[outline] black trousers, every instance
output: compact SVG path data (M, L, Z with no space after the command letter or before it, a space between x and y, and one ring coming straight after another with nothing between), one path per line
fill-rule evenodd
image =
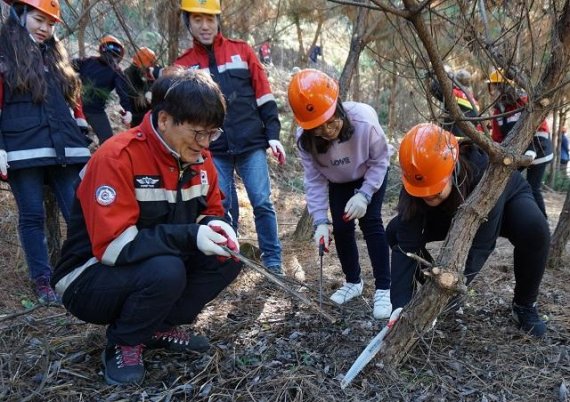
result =
M544 200L541 191L542 183L548 163L541 163L543 164L531 165L527 167L526 177L531 189L536 202L539 208L546 218L547 217Z
M124 345L137 345L148 341L156 331L163 331L178 325L191 323L202 310L207 303L212 300L238 276L242 265L230 259L223 263L219 262L217 258L197 254L188 262L177 256L156 256L135 265L111 267L98 263L90 267L68 287L63 296L63 303L70 313L82 320L91 323L108 325L107 336L109 343Z
M350 283L360 283L361 270L359 262L359 254L355 234L355 220L347 222L343 221L344 209L349 199L355 194L355 190L362 186L363 178L355 181L346 183L335 183L329 182L329 201L332 217L334 241L337 252L346 281ZM375 289L390 289L389 249L381 215L381 210L388 180L386 176L382 185L378 191L374 193L365 215L358 220L360 228L366 242L368 253L371 263L375 280Z

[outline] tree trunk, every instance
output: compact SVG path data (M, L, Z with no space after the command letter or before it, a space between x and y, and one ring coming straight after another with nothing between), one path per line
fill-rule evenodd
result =
M556 268L564 266L562 262L566 246L570 237L570 190L568 190L563 208L560 214L557 226L552 237L548 263L549 268Z
M341 99L346 99L352 78L357 68L360 55L365 46L363 39L366 32L366 23L369 9L361 7L358 10L357 20L353 26L353 32L350 44L349 53L339 81Z
M46 232L48 252L50 263L53 267L59 258L61 245L61 230L59 218L59 211L55 197L50 188L46 186L44 189L44 205L46 216Z
M297 241L305 241L310 240L312 235L313 229L313 222L311 217L306 206L305 207L297 225L295 231L293 235L293 239Z
M394 73L392 76L392 80L390 88L390 95L388 109L389 107L388 116L388 129L387 135L388 139L392 141L394 138L394 134L396 122L396 100L398 85L398 75ZM397 63L393 62L393 71L396 71L396 64Z
M298 16L293 16L296 29L298 44L298 55L297 64L301 65L305 65L307 58L303 43L303 33L302 29L300 25L300 21Z
M78 23L77 34L77 39L79 55L80 58L84 58L86 56L85 43L85 31L87 27L89 20L89 13L83 15ZM88 9L90 5L90 0L82 0L82 12Z
M168 61L171 65L178 56L179 52L180 19L179 2L178 0L168 0L168 25L167 23L168 31Z

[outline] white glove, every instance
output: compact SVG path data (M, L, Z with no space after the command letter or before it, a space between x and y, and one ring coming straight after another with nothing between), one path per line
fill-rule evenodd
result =
M286 154L284 148L279 140L268 140L269 144L272 150L274 156L277 158L279 165L284 165L286 162Z
M329 246L332 240L331 235L331 229L328 224L324 223L325 224L319 224L316 229L314 236L314 240L318 249L321 243L321 238L322 240L324 247L324 251L327 252L329 251Z
M207 225L213 230L217 233L221 234L223 236L227 239L227 246L231 251L239 252L239 245L236 234L232 226L221 220L211 220Z
M227 257L230 257L229 253L228 253L219 246L222 245L226 245L227 241L226 237L216 232L206 225L200 225L197 235L197 246L200 251L206 255L215 255Z
M149 104L152 102L152 93L151 91L147 91L144 95L146 100Z
M0 173L2 177L2 178L7 179L7 170L9 166L7 158L7 152L4 150L0 149Z
M350 198L346 205L344 210L345 214L346 221L362 218L366 213L367 208L368 204L368 201L362 193L358 192Z
M131 124L132 120L132 114L130 111L126 111L122 117L122 121L124 125L128 126Z
M535 158L536 158L537 154L535 151L531 150L527 150L524 154L524 155L532 157L533 162Z

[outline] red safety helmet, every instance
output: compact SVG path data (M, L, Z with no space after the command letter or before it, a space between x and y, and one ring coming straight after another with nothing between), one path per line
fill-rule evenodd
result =
M28 5L44 13L53 18L58 22L62 22L60 15L60 6L58 0L4 0L7 4L11 5L15 3L20 3Z
M300 127L306 130L315 128L323 124L331 118L335 112L339 94L339 88L338 83L326 74L318 70L312 69L304 69L294 75L288 87L288 99L295 118Z
M406 133L400 145L399 154L400 166L402 170L402 179L405 190L411 195L417 197L429 197L441 193L451 178L459 153L459 147L458 142L454 135L431 123L415 125Z
M134 65L140 68L147 68L153 66L156 62L157 58L155 52L150 49L146 47L141 47L136 53L133 57L132 62Z

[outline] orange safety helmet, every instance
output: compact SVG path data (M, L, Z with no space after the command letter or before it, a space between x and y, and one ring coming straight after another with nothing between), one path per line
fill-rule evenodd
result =
M436 195L443 191L450 179L456 164L459 153L459 147L458 142L454 135L431 123L426 123L415 126L406 133L400 145L399 154L400 166L402 170L402 179L405 190L411 195L417 197L428 197Z
M181 0L180 9L183 11L192 13L213 14L221 14L221 9L220 0Z
M315 128L323 124L333 116L336 109L339 93L339 88L338 83L326 74L318 70L312 69L305 69L298 72L293 76L288 88L288 97L289 103L293 111L295 119L301 128L307 130Z
M121 59L124 55L124 47L122 43L119 39L112 35L105 35L100 39L99 48L100 53L108 52L121 57Z
M151 48L143 47L136 52L137 53L133 56L132 63L139 68L147 68L153 66L156 62L157 58L155 52L150 49Z
M19 3L26 4L44 13L53 18L58 22L62 22L60 15L60 6L58 0L4 0L7 4L11 5L15 3Z

